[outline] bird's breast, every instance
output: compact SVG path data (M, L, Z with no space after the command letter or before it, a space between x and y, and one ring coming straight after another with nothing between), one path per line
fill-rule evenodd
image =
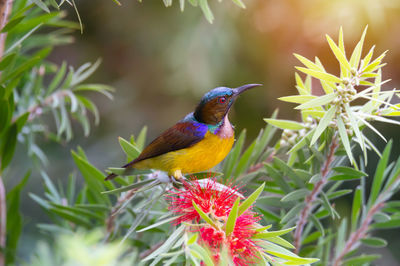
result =
M230 138L234 137L234 132L233 127L230 122L228 118L228 116L225 116L224 120L220 127L214 132L214 134L221 138Z

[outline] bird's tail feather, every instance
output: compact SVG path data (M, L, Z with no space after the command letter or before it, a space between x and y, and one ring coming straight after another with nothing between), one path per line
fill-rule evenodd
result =
M128 174L133 167L133 164L136 163L136 160L135 160L131 162L121 167L121 168L125 168L125 170L123 174L123 175ZM115 178L120 175L113 173L109 174L105 179L106 181L111 180Z

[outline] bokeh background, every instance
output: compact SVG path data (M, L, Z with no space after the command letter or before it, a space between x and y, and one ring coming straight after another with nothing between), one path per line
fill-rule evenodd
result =
M73 34L75 41L72 45L58 47L50 58L57 63L65 61L77 67L86 62L102 58L102 64L90 81L110 85L116 88L113 102L102 96L93 95L101 114L100 126L93 128L89 138L83 137L82 130L76 125L76 136L72 142L59 145L41 140L41 145L49 156L48 175L57 182L65 182L69 172L76 171L68 150L81 146L87 153L89 160L101 169L121 164L124 157L117 139L118 135L128 139L131 134L137 134L144 125L148 125L148 137L151 139L193 110L203 93L217 86L235 87L248 83L261 83L265 85L248 92L239 99L231 113L230 118L237 132L247 127L249 139L253 139L264 125L263 118L270 116L275 108L279 108L279 118L294 119L299 117L290 104L281 102L275 98L295 93L294 80L294 66L300 65L292 54L297 53L311 59L317 55L328 70L337 73L338 65L326 42L325 33L337 40L338 28L343 25L347 53L353 49L366 25L368 29L366 40L367 50L376 43L376 55L388 50L383 76L393 80L385 85L388 90L400 85L400 0L262 0L244 1L247 9L241 9L228 0L222 1L209 1L215 17L213 25L207 22L200 9L187 4L184 13L180 11L178 1L174 1L172 7L166 8L161 1L149 0L140 3L134 0L121 0L122 6L118 6L111 0L75 0L84 25L83 35L78 31ZM21 258L28 257L38 239L47 237L35 228L36 223L44 222L48 219L42 210L24 193L22 208L26 224L21 242ZM384 231L379 234L389 240L390 246L380 250L384 258L376 265L400 265L400 234L395 231ZM39 173L34 172L25 191L42 195L42 183ZM399 152L399 128L376 125L389 138L395 138L395 150ZM19 159L15 161L21 174L29 167L23 147L18 149ZM340 212L346 213L350 208L345 200L336 204ZM73 8L66 8L70 20L78 21ZM373 172L375 167L372 162L367 169ZM381 148L385 144L376 138ZM6 184L11 187L13 182Z

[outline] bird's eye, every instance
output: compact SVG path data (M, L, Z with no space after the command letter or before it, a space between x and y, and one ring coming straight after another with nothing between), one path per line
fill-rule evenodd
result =
M220 101L218 102L222 104L226 102L226 98L224 97L219 97L218 101Z

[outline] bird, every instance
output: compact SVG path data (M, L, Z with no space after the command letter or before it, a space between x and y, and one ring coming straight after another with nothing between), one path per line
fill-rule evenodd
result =
M147 146L143 150L137 158L123 166L125 169L122 175L129 173L134 169L141 170L151 169L164 171L176 180L180 180L184 174L190 174L209 170L221 162L229 153L234 143L234 129L228 118L228 114L233 104L240 94L250 89L262 85L260 84L247 84L236 88L220 87L212 89L203 96L194 111L190 113L173 126L163 132L160 136L156 138ZM110 180L118 176L116 173L110 173L104 180Z

